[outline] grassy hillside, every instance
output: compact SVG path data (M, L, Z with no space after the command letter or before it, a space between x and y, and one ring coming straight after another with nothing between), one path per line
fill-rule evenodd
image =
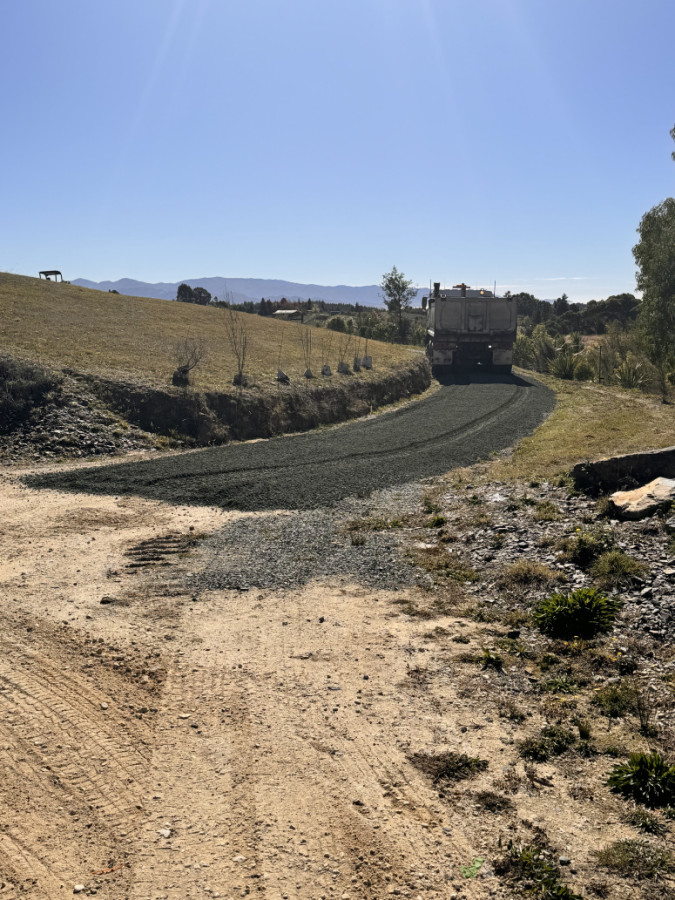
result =
M55 366L63 366L119 377L135 376L154 384L168 384L176 364L174 348L179 340L188 336L206 341L208 354L203 364L192 373L195 386L205 389L221 389L231 384L237 368L227 338L225 322L227 313L221 309L147 298L135 298L22 276L0 273L0 350ZM305 368L300 338L302 325L238 313L247 330L249 346L247 373L255 382L270 382L276 375L282 337L281 368L292 378L301 378ZM410 348L375 342L368 342L375 368L374 373L363 373L357 377L370 378L419 352ZM312 367L316 375L320 370L321 340L333 343L326 361L336 370L341 336L321 329L310 329L314 345ZM345 358L351 364L355 348L353 340Z
M672 402L665 404L659 399L636 390L626 390L619 387L563 380L537 373L536 378L556 392L557 407L538 429L519 443L511 455L481 466L484 476L496 480L554 480L568 471L577 463L619 454L639 452L669 446L675 443L675 406ZM529 377L534 373L524 372Z

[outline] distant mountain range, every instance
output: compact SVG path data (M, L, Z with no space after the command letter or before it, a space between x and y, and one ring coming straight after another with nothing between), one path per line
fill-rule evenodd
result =
M235 303L251 300L258 302L262 298L278 301L284 297L290 301L313 299L334 303L341 302L366 306L384 306L379 285L357 286L338 285L334 286L296 283L282 280L269 279L206 277L202 278L187 278L174 283L148 283L126 278L115 281L94 282L84 279L75 279L72 284L103 291L115 290L125 295L175 300L178 286L184 282L192 287L201 286L219 300L228 299ZM421 288L418 292L419 299L424 292Z

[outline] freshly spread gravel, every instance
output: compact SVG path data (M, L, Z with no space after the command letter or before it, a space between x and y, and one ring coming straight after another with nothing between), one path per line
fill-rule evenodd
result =
M462 586L466 596L485 608L526 610L553 589L568 591L593 584L591 573L566 560L560 552L560 542L578 532L601 529L613 537L615 547L646 564L644 572L616 590L624 602L619 633L643 636L659 643L671 641L675 635L675 557L666 525L658 516L639 522L600 519L596 501L582 495L570 495L566 488L545 483L534 486L490 482L450 489L440 499L440 513L446 522L441 528L430 527L434 517L423 510L422 499L435 485L415 483L373 494L367 500L347 499L329 509L242 517L207 538L204 568L190 577L185 587L197 598L212 589L294 589L312 580L333 577L354 581L375 589L402 589L417 585L432 591L441 589L430 572L415 564L409 552L415 548L440 548L472 569L476 580ZM510 565L523 559L540 562L559 572L563 580L558 586L534 585L515 595L499 581ZM537 510L543 502L553 511L553 521L537 519ZM352 534L357 533L364 543L352 543Z
M454 467L469 465L509 446L532 431L554 407L555 395L540 383L516 377L475 377L462 383L447 384L428 397L396 411L325 431L181 454L139 462L33 476L27 480L32 486L118 495L131 494L173 503L211 505L240 510L313 509L326 507L346 497L364 497L377 490L440 474Z
M411 484L398 489L380 492L367 500L345 500L330 509L272 514L266 513L237 520L211 536L206 543L207 566L189 583L193 594L214 589L288 589L298 587L318 578L343 577L374 588L393 590L431 582L427 573L412 567L405 557L405 547L412 537L410 528L358 531L363 543L353 544L348 525L364 518L390 519L400 514L419 510L423 490L420 484Z

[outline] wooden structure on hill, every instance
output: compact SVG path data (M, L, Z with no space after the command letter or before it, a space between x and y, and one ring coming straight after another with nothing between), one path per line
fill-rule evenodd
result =
M62 273L58 270L44 270L39 272L40 280L44 276L46 280L51 280L52 276L54 279L57 283L60 279L62 283L63 281Z

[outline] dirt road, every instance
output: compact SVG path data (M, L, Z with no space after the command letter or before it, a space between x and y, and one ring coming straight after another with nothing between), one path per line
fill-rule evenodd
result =
M169 506L156 501L33 490L22 485L17 473L0 479L2 522L0 665L0 896L51 900L78 892L111 900L248 896L336 898L491 896L482 880L464 880L459 869L493 846L462 810L440 801L434 782L411 765L408 754L441 745L471 752L474 737L461 732L457 722L472 724L449 674L425 691L409 673L417 661L437 659L427 624L399 614L407 593L378 591L342 578L312 581L294 590L212 590L195 601L185 585L210 562L201 537L243 516L216 508ZM455 703L460 715L447 715Z
M323 508L347 496L365 496L371 491L443 473L454 467L471 464L509 446L533 430L553 408L555 395L540 383L515 376L478 376L446 384L428 397L396 411L326 431L182 454L138 463L61 472L33 479L32 483L46 487L103 494L140 496L172 503L201 504L241 510Z

